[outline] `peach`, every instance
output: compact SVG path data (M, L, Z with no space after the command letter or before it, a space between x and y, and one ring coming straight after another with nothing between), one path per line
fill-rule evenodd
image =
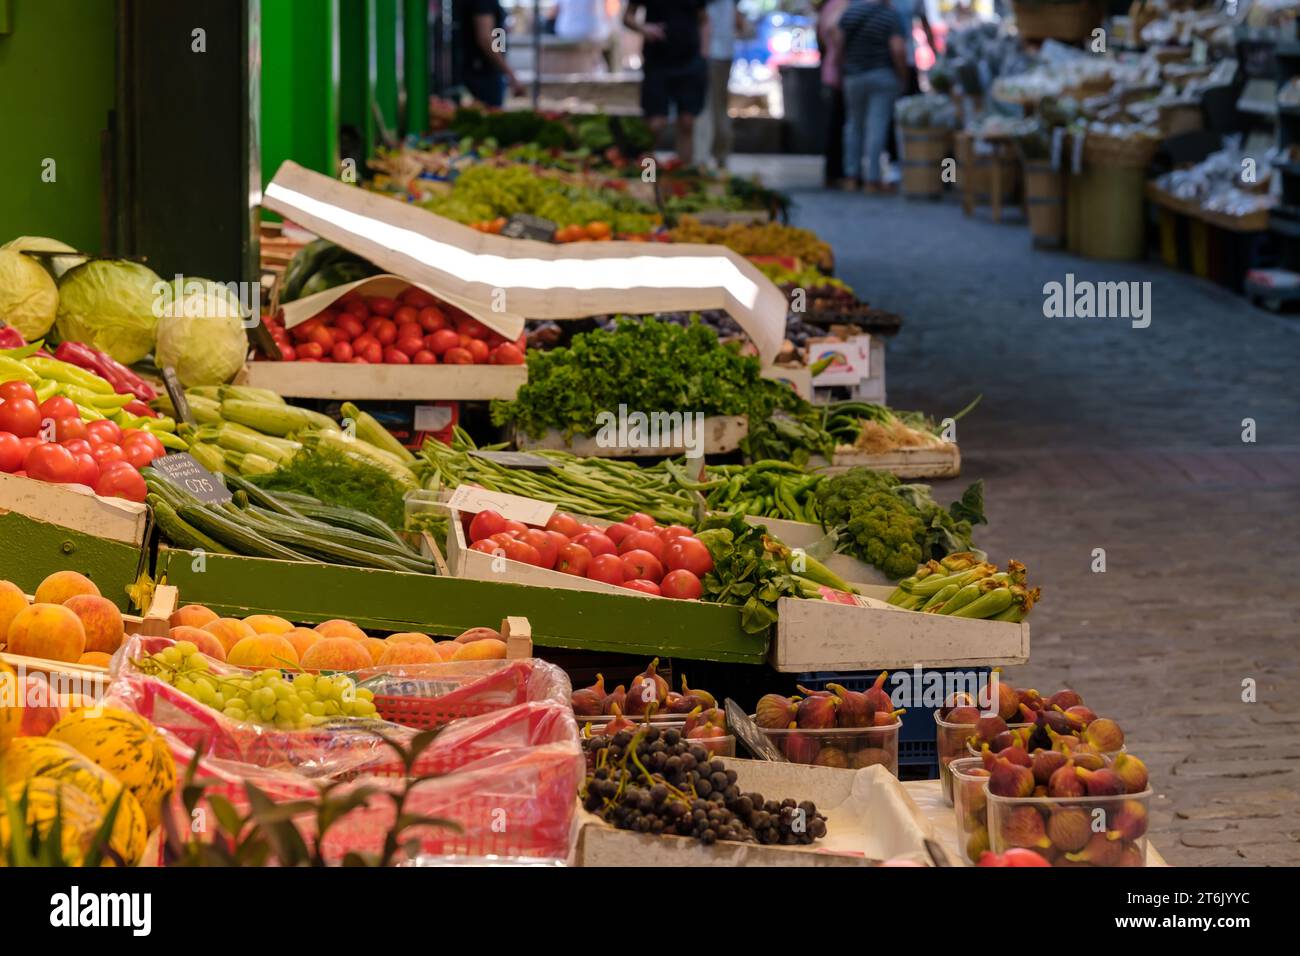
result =
M411 664L441 663L443 659L440 651L435 646L406 642L399 642L387 646L378 662L380 666Z
M500 640L491 637L462 644L450 659L454 661L479 660L503 660L506 656L506 643Z
M240 641L248 637L255 636L256 632L242 621L235 618L220 618L205 625L201 628L214 635L222 644L228 660L231 649Z
M78 662L79 664L90 665L107 668L111 660L111 655L107 653L98 651L92 651L82 655Z
M311 629L302 627L296 627L281 635L293 645L301 661L306 652L307 648L323 639L319 633Z
M254 631L260 634L285 634L294 629L294 625L284 618L273 615L257 614L244 618L244 623L251 627Z
M7 635L9 626L15 616L21 611L28 607L28 601L23 591L15 585L8 581L0 581L0 642Z
M383 654L388 646L383 639L371 637L367 637L362 643L369 653L373 664L378 664Z
M477 627L466 630L455 638L456 643L464 644L485 639L495 639L499 640L501 636L499 632L494 629L486 627Z
M280 635L272 634L257 634L242 639L230 649L227 655L227 663L250 669L254 669L296 667L299 662L298 655L291 642Z
M0 661L0 752L2 754L8 742L19 734L23 722L24 710L19 679L15 670L4 661Z
M442 655L443 660L450 660L457 650L462 646L453 640L444 640L436 643L435 647L439 650Z
M121 644L125 635L122 615L116 606L108 599L93 595L77 595L68 599L63 606L74 612L82 623L86 638L85 652L103 652L111 655Z
M97 586L87 577L75 571L59 571L45 578L38 587L34 596L35 603L62 604L73 596L86 594L98 596L101 594Z
M388 636L386 639L388 642L409 643L431 646L435 643L432 638L426 634L419 632L400 632Z
M218 620L219 616L213 611L205 606L196 604L189 604L178 609L170 616L169 625L174 627L186 626L196 628L201 628L214 621Z
M316 625L315 630L325 638L346 638L358 641L363 640L367 636L364 631L351 621L339 619L331 619Z
M372 666L370 654L361 642L345 637L327 637L311 645L301 661L302 668L311 670L347 671L358 670Z
M210 631L191 626L178 626L170 628L169 637L173 640L178 642L187 641L195 644L199 651L208 657L221 661L226 661L226 647L219 638Z
M80 620L73 611L61 605L39 602L19 612L11 622L7 638L9 653L75 663L85 651L86 635Z

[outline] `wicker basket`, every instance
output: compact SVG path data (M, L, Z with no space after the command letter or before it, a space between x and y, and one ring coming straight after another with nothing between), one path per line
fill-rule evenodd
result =
M1089 133L1086 137L1083 150L1083 159L1085 167L1136 168L1146 168L1151 162L1159 148L1161 141L1148 137L1117 137L1104 134Z
M1054 39L1066 42L1074 42L1088 38L1093 30L1101 25L1104 7L1096 0L1078 0L1074 2L1024 2L1017 0L1013 5L1018 30L1022 38L1028 40Z
M1065 236L1065 177L1061 171L1053 169L1049 161L1024 159L1023 164L1023 174L1026 208L1031 236L1035 245L1051 248L1061 247Z

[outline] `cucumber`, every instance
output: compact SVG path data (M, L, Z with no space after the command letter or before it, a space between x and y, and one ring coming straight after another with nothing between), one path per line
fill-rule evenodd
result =
M234 476L229 479L229 484L243 492L249 502L262 508L282 515L299 518L305 517L286 504L281 502L242 476Z
M313 562L312 558L302 555L282 545L264 538L245 523L240 523L224 512L204 507L187 506L178 509L178 514L185 522L229 548L237 554L248 556L271 558L300 562Z
M274 539L269 529L279 528L331 542L346 547L364 551L371 549L383 556L418 559L417 555L388 541L355 532L337 528L309 519L298 519L254 507L243 513L253 521L266 529L263 533Z
M368 514L350 509L324 505L300 504L298 509L302 516L335 526L347 529L379 539L386 540L398 545L409 551L410 547L396 532L383 521Z
M316 239L304 246L295 254L286 268L282 278L280 302L292 301L300 297L302 288L308 279L327 265L351 254L337 244L325 239Z
M321 500L312 496L295 492L281 491L271 491L267 493L281 503L288 506L309 505L313 505L318 506L324 504Z
M270 540L319 557L331 563L339 563L357 566L389 570L406 571L410 569L395 559L339 543L317 535L306 534L281 524L267 523L261 526L262 533Z
M146 499L153 511L155 521L162 535L174 546L183 550L222 554L233 554L230 550L184 521L169 502L155 494L149 494Z
M375 275L377 271L374 266L366 262L358 260L333 262L317 271L304 283L299 292L298 298L305 298L317 293Z

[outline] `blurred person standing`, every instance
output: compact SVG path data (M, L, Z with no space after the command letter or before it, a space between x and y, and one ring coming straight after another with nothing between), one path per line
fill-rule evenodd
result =
M462 59L462 83L476 99L488 106L502 107L507 84L514 95L523 96L525 88L506 61L506 33L504 12L498 0L455 0L454 15L460 31Z
M840 60L841 50L835 39L838 21L849 4L849 0L819 0L817 7L816 33L820 57L820 78L822 86L822 100L826 117L824 185L828 188L844 185L843 147L844 143L845 111Z
M735 42L738 34L743 28L743 17L735 0L709 0L707 7L708 25L707 57L708 63L707 102L710 120L711 146L710 153L715 164L724 170L733 145L732 125L729 113L729 84L735 52Z
M916 65L914 27L918 19L931 51L935 49L935 38L926 13L925 0L889 0L890 4L898 14L902 25L908 71L908 78L900 95L908 96L920 93L919 74ZM887 152L891 160L890 175L891 181L898 181L900 174L897 162L900 158L895 125L891 122L888 135Z
M670 109L676 108L675 140L677 157L684 166L693 164L693 134L695 119L703 110L708 80L708 69L701 47L701 32L706 20L706 0L630 0L623 21L627 29L640 33L643 39L643 78L641 92L641 107L648 125L657 134L667 126ZM637 8L644 8L644 18L638 22L636 15Z
M901 20L886 0L853 0L837 23L835 41L841 48L841 65L846 114L844 134L844 165L847 179L862 180L867 193L889 193L896 188L882 182L882 157L892 120L893 105L907 79L907 67Z

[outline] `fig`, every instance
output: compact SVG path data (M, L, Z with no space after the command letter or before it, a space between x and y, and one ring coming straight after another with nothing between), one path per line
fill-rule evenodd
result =
M695 702L701 705L706 709L717 708L717 700L709 691L688 688L686 676L683 674L681 678L682 692L682 697L695 700Z
M1145 860L1141 851L1135 845L1129 844L1124 846L1119 859L1115 865L1121 867L1140 867L1145 866Z
M1148 824L1148 812L1144 802L1135 800L1124 800L1109 822L1108 838L1135 841L1146 833Z
M1124 733L1116 722L1107 718L1099 718L1090 722L1084 732L1084 739L1103 753L1114 753L1120 751L1124 744Z
M973 863L980 861L983 855L988 853L990 845L986 828L981 826L971 831L966 840L965 849L968 859Z
M999 756L1013 763L1026 767L1032 768L1033 763L1033 759L1024 748L1017 746L1011 746L999 751L993 751Z
M801 764L810 764L817 756L821 748L819 743L811 736L798 733L792 733L787 736L784 745L784 751L787 758L790 762Z
M1018 806L1009 811L1002 823L1002 833L1004 839L1009 846L1045 848L1052 846L1044 826L1043 818L1036 806Z
M1076 729L1081 729L1097 719L1097 714L1090 708L1082 704L1078 704L1065 709L1063 712L1066 717Z
M614 707L618 708L620 712L626 705L626 698L627 694L625 686L620 684L611 692L606 697L603 703L602 713L608 715L614 713Z
M1067 688L1059 691L1052 695L1047 701L1048 707L1057 708L1064 711L1083 703L1082 697L1075 691Z
M652 702L662 705L666 702L669 687L666 680L657 673L659 660L656 656L651 662L643 673L634 678L628 690L629 709L633 698L641 698L643 709Z
M795 727L796 703L789 698L776 694L768 694L760 698L756 705L755 714L756 722L760 728L775 729L785 729Z
M947 697L939 711L940 718L950 722L962 722L951 720L950 715L953 710L964 708L977 709L976 702L972 696L964 692L955 692Z
M990 773L988 785L989 792L995 795L1006 797L1030 797L1034 788L1034 779L1031 769L1012 762L998 754L993 754L986 744L983 750L985 765Z
M827 686L836 693L839 703L836 717L838 727L872 727L875 711L870 697L867 693L851 691L838 684L832 683Z
M998 686L998 715L1007 721L1011 720L1019 714L1020 693L1009 684L999 681Z
M699 702L674 691L669 691L665 703L665 713L688 713L697 706L701 706Z
M975 734L979 742L992 742L998 735L1008 731L1007 724L1000 716L993 715L980 717L976 723Z
M1067 735L1072 733L1075 728L1071 723L1066 713L1058 710L1044 710L1039 713L1039 718L1046 729L1059 735Z
M1033 753L1031 766L1036 782L1046 785L1054 773L1068 762L1066 755L1058 751L1039 749Z
M825 746L820 749L813 760L813 765L843 769L848 768L849 764L848 758L841 749L831 746Z
M1052 746L1052 741L1045 725L1041 724L1037 724L1030 729L1025 742L1025 749L1031 752L1041 749L1051 750Z
M571 696L571 702L574 712L579 716L598 716L602 714L606 694L603 681L603 675L598 674L596 682L591 686L574 691Z
M966 726L975 726L980 718L978 709L972 706L959 706L948 711L947 716L943 718L946 722Z
M1092 833L1087 843L1081 851L1065 854L1065 859L1074 862L1089 863L1096 866L1114 866L1118 864L1123 852L1123 843L1117 840L1109 839L1105 833Z
M1046 707L1045 702L1040 693L1035 689L1029 689L1022 692L1020 704L1022 708L1027 708L1036 714L1043 711Z
M876 713L889 712L894 709L893 701L888 693L883 689L883 685L888 675L888 671L882 671L877 677L871 688L865 692L870 699L873 709Z
M868 747L855 752L850 758L849 764L852 769L860 769L871 766L880 765L888 765L890 761L889 753L881 748L872 748Z
M602 728L601 733L608 737L612 737L620 731L627 729L635 729L636 724L624 717L619 707L616 703L613 707L613 718Z
M814 696L806 697L798 702L796 710L796 724L801 729L828 729L836 726L836 714L839 704L839 699L833 696Z
M979 867L1045 867L1053 865L1044 856L1035 850L1023 848L1011 848L1000 854L985 852L975 861Z
M1068 762L1052 774L1048 782L1048 796L1053 798L1068 797L1082 797L1085 793L1085 788L1083 783L1076 774L1076 769L1072 763Z
M901 716L906 713L905 708L891 711L876 711L873 717L872 726L884 727L891 726L896 723Z
M714 726L722 729L725 735L726 722L725 714L721 709L711 708L707 710L698 707L687 715L684 726L684 731L688 737L693 729L702 726Z
M835 695L831 690L827 689L811 690L799 684L796 684L797 689L806 697L834 697Z
M1075 773L1083 783L1087 796L1095 797L1117 796L1126 792L1124 782L1114 771L1107 768L1092 770L1076 767Z
M1115 759L1112 769L1123 780L1128 794L1139 793L1147 789L1149 778L1146 766L1139 758L1127 753L1122 753Z
M1092 836L1089 813L1081 807L1066 807L1053 810L1048 820L1046 831L1051 843L1060 850L1067 852L1074 852L1082 850Z

